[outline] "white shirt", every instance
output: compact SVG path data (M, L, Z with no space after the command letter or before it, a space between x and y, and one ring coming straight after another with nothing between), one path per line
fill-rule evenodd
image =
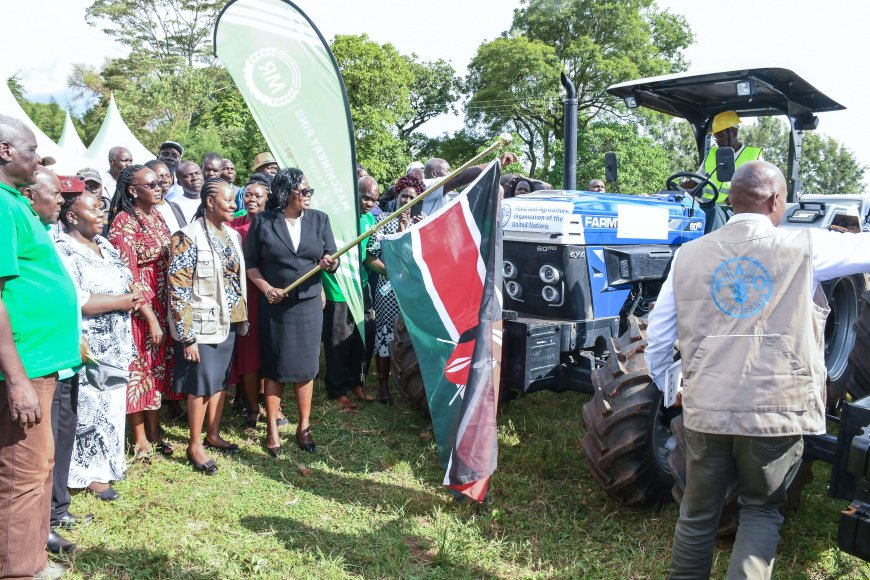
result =
M300 217L292 220L285 217L285 222L291 240L293 244L294 252L295 250L298 254L301 235L301 222L305 214L303 212Z
M194 219L194 216L200 205L200 196L188 197L182 193L177 195L167 195L166 199L179 205L187 223L191 223ZM171 208L166 207L171 214Z
M102 174L102 183L104 190L103 198L107 201L105 205L108 209L116 191L117 185L116 179L107 171Z
M428 216L432 214L446 204L444 189L443 186L438 189L427 196L422 203L422 213ZM424 185L427 189L434 184L444 179L442 176L430 179L423 178Z
M176 196L183 196L183 189L178 182L174 182L167 190L165 193L165 199L172 201L176 201Z
M812 240L812 251L813 283L814 289L821 282L844 276L870 272L870 233L842 233L821 229L809 229ZM672 263L671 272L663 284L653 309L650 313L647 334L648 345L644 352L644 356L653 378L660 389L664 389L663 375L666 368L673 364L673 349L677 336L677 318L676 303L671 276L674 270ZM772 224L767 216L751 213L742 213L733 215L728 222L745 221L765 221L773 228ZM678 260L679 250L674 257L674 261Z
M164 219L171 234L173 234L182 228L182 224L179 224L175 214L169 204L168 200L163 203L155 206L157 210Z

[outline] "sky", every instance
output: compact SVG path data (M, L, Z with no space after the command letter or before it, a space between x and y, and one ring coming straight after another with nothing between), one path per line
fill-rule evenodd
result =
M692 73L766 66L788 68L846 107L846 111L820 114L819 132L838 139L855 153L861 163L870 166L870 78L859 65L870 51L870 35L866 34L866 23L870 21L870 2L859 0L829 0L825 2L798 0L658 0L659 6L686 17L697 39L685 52ZM380 43L390 42L404 53L416 53L422 60L446 59L462 74L481 43L494 38L509 27L518 0L296 0L297 5L307 13L328 40L336 34L366 34ZM63 105L72 97L66 85L74 62L100 66L105 59L124 54L113 40L84 22L84 13L91 0L0 0L4 18L4 39L10 48L0 68L4 78L19 70L28 96L45 102L51 95ZM432 135L461 128L461 116L445 116L424 125L422 129ZM35 36L33 25L38 22L39 37Z

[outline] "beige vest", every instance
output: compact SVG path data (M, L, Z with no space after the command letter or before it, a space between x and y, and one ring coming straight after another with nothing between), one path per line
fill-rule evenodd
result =
M203 227L202 219L197 219L180 230L194 241L197 254L197 261L193 277L190 304L192 324L196 334L196 342L203 344L219 344L228 338L230 326L230 314L226 306L222 261L217 252L213 250ZM240 235L233 229L225 227L228 238L233 245L240 260L240 284L243 296L247 304L247 288L244 257L242 252ZM247 334L248 322L239 325L238 332L242 335ZM174 324L169 324L174 340L180 340Z
M813 295L812 245L808 230L779 230L768 221L735 221L682 247L675 261L672 274L677 310L678 335L684 382L683 405L685 427L705 433L774 436L825 433L825 391L826 371L823 354L824 326L829 309L820 287Z

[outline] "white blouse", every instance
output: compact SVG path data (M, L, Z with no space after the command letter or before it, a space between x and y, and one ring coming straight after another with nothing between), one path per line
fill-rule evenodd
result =
M303 212L299 217L294 219L285 217L285 223L287 227L290 238L293 244L294 251L298 253L301 235L301 220L304 218L305 212Z

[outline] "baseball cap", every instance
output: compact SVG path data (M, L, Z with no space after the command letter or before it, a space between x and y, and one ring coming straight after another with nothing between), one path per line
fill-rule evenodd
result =
M179 152L179 156L183 158L184 149L179 143L172 141L166 141L161 143L158 149L158 152L166 148L173 148Z
M81 177L85 181L96 181L102 185L102 177L98 170L89 167L87 168L82 168L77 172L77 176Z
M58 176L61 186L61 194L79 194L85 192L85 180L82 176L76 175L70 176Z

